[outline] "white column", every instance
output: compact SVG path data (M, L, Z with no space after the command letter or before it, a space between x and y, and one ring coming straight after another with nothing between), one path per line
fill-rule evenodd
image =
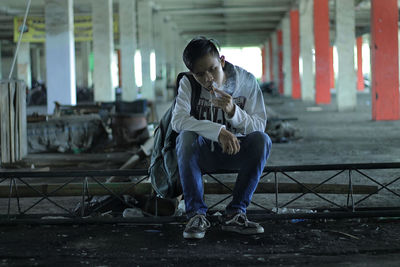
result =
M354 63L355 30L355 19L354 0L336 0L336 45L338 53L338 65L337 94L337 103L339 111L350 110L354 110L357 104L356 93L357 89L356 86L357 78Z
M164 25L165 23L163 15L159 13L155 13L154 20L154 40L158 40L154 44L155 51L156 57L156 77L155 86L156 92L160 95L162 100L167 100L167 90L166 67L166 40L167 34L164 29Z
M36 79L38 81L42 81L42 76L41 67L42 63L41 58L41 48L37 47L36 47L32 49L31 48L32 58L32 77Z
M28 88L31 88L32 84L31 75L31 70L30 49L30 44L27 42L21 42L20 44L19 51L17 57L17 76L19 80L24 80Z
M268 40L264 42L265 50L265 63L264 61L265 67L265 81L268 82L269 82L270 76L270 57L271 55L269 53L269 40Z
M114 50L113 37L113 17L112 0L92 0L92 12L93 34L94 69L93 71L94 93L94 101L115 101L115 92L112 81L112 59Z
M119 14L120 36L121 59L122 87L122 101L134 101L137 97L137 88L135 78L135 73L134 58L136 51L137 47L136 28L136 0L119 0Z
M300 55L302 63L300 67L301 71L301 77L302 99L308 101L315 101L315 84L314 67L314 63L312 51L314 46L313 19L313 0L301 0L299 4L300 22Z
M273 66L274 80L275 88L279 89L279 50L277 36L277 31L273 32L271 37L272 47L272 54Z
M180 36L177 30L178 29L174 29L175 43L175 65L176 75L181 72L185 71L186 70L186 66L184 64L182 57L184 48L183 41L182 37Z
M0 39L0 81L2 78L2 52L1 54L2 48L2 44Z
M172 26L170 21L166 25L165 30L167 33L166 45L167 49L167 60L166 64L167 72L167 81L169 84L173 84L175 86L176 73L175 66L175 60L176 56L175 54L174 39ZM186 67L185 70L187 70Z
M284 82L284 95L287 96L291 96L292 94L292 77L291 56L291 50L290 29L290 21L289 14L288 14L283 18L282 23L283 47L283 60Z
M75 72L75 53L73 29L73 0L45 0L45 12L46 34L46 64L47 98L47 111L50 115L54 110L54 101L68 105L76 105Z
M153 47L152 36L152 9L150 1L144 0L138 0L138 20L139 42L139 48L141 53L142 65L142 80L141 97L150 100L155 100L155 93L151 79L150 70L150 55Z

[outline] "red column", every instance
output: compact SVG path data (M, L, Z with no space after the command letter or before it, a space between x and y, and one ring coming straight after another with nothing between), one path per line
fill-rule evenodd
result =
M301 99L301 87L299 71L300 46L299 43L299 10L292 10L290 13L290 22L291 54L291 58L292 80L292 99Z
M283 45L282 30L278 30L277 32L278 50L278 67L279 77L279 93L282 94L284 93L284 89L283 70Z
M357 53L357 90L359 91L363 91L364 89L364 82L362 64L362 36L361 36L356 39Z
M330 84L329 63L330 65L329 54L330 43L329 34L329 4L328 0L314 0L314 25L315 47L315 78L316 98L316 104L328 104L331 102L330 89Z
M273 55L272 40L269 40L269 63L270 75L269 79L270 77L270 82L273 82L274 80L273 62Z
M266 53L266 49L265 44L264 47L263 45L261 49L262 59L262 79L261 77L262 82L266 82L266 67L265 63L266 57L265 59Z
M333 56L333 46L330 46L329 54L329 58L330 62L329 60L330 76L330 88L335 88L335 77L334 73Z
M399 81L398 58L398 5L397 0L371 0L371 60L372 82L372 120L396 120L400 119L399 101Z

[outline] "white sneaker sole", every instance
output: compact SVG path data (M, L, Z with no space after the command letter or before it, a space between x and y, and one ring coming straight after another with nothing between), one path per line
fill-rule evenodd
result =
M204 238L205 234L206 233L191 233L183 232L183 237L186 239L200 239Z
M259 234L264 233L264 228L258 228L244 229L240 229L234 226L221 226L221 229L224 231L233 232L245 235Z

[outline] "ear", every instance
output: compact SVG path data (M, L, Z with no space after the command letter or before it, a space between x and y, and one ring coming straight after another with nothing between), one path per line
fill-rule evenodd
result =
M222 67L224 68L225 64L225 57L226 56L222 55L220 57L220 62Z

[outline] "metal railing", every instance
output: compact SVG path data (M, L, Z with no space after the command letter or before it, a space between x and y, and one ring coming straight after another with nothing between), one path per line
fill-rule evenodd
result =
M256 193L269 193L275 195L274 207L267 207L262 204L252 201L252 204L259 208L257 214L272 218L300 217L305 218L313 217L317 218L333 216L339 212L339 216L351 217L370 216L400 216L400 212L394 208L380 207L380 209L365 210L365 207L359 208L361 203L384 190L392 196L400 198L400 194L393 187L400 178L400 163L364 163L358 164L303 165L299 166L270 166L265 168L260 180ZM54 201L53 198L64 196L73 196L80 197L81 206L84 207L85 198L96 195L110 195L128 207L134 207L129 203L121 195L152 194L152 189L146 169L134 169L132 170L83 170L75 171L71 170L65 171L6 171L0 172L0 199L8 201L0 213L0 222L7 223L25 219L32 222L38 215L28 213L34 207L45 200L65 212L63 216L74 222L84 220L84 214L83 207L80 214L75 213L66 207ZM299 200L307 194L312 194L332 207L336 213L317 212L312 214L279 214L282 209ZM210 211L231 197L234 183L228 183L215 176L219 174L233 174L238 172L221 170L207 175L217 183L205 183L205 193L228 194L208 207ZM365 172L369 170L386 170L393 169L399 176L385 178L385 183L381 178L375 178ZM102 177L110 177L117 176L136 177L136 181L131 183L107 183L102 181ZM326 177L318 177L319 183L312 184L304 182L305 177L294 177L309 172L325 173ZM347 194L347 200L345 204L339 203L327 198L325 194ZM54 180L67 180L56 184L39 184L33 182L39 179L49 179ZM288 193L297 193L291 200L280 203L279 195ZM27 197L39 197L23 209L20 200ZM354 174L369 182L367 185L355 185L353 181ZM345 184L328 184L339 176L343 179L347 180ZM156 205L155 216L151 218L160 221L166 221L156 214L158 214ZM16 207L12 207L11 203L12 199L16 200ZM272 183L264 183L267 177L271 178ZM363 196L357 200L353 197L357 194ZM291 183L282 183L283 179L289 180ZM115 217L114 221L123 219ZM104 219L97 220L92 218L92 221L100 221ZM12 209L18 211L13 213Z

